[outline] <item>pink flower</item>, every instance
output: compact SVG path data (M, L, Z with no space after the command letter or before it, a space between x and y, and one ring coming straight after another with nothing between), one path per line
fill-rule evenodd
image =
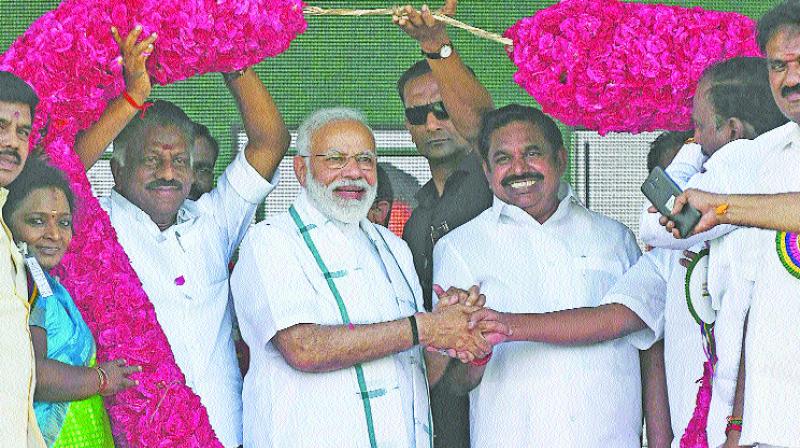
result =
M696 84L704 69L713 63L735 56L754 56L759 54L755 41L755 23L743 15L689 8L621 2L617 0L564 0L516 23L504 34L515 42L509 56L519 69L513 79L538 101L543 110L568 125L597 130L602 134L612 131L635 133L663 129L687 129L691 127L691 102Z

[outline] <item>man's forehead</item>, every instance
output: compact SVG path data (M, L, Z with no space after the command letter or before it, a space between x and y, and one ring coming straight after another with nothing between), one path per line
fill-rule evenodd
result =
M404 94L406 107L413 107L441 101L441 96L439 87L431 73L427 73L412 79L407 82L404 88Z
M31 119L30 106L24 103L8 102L0 101L0 117L11 120L20 121L26 124L30 124Z
M787 25L780 28L775 32L766 45L766 52L769 59L776 60L783 60L788 61L800 58L800 26L789 26Z

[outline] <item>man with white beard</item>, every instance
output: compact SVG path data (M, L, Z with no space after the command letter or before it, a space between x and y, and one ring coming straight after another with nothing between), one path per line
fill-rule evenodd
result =
M366 217L377 193L375 138L359 112L342 108L318 110L299 127L293 169L303 189L288 212L268 219L254 227L245 238L230 284L244 339L251 348L251 365L244 383L244 445L256 447L432 447L432 436L425 365L420 345L464 350L478 359L492 350L480 332L505 331L494 322L474 331L467 328L468 313L478 309L469 302L442 307L431 313L422 313L422 294L410 252L404 242L385 228L372 224Z

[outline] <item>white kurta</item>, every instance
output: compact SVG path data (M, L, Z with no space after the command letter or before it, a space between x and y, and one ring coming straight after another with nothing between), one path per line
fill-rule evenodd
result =
M471 443L473 447L538 447L627 448L640 447L641 421L641 381L638 350L626 341L617 340L586 346L566 347L530 342L512 342L498 345L479 385L470 394ZM446 289L450 286L465 288L477 283L487 298L487 306L499 311L515 313L540 313L572 308L597 306L606 292L640 256L633 234L621 224L584 208L562 182L560 207L544 224L540 224L524 211L495 198L492 208L442 238L434 248L434 281Z
M324 275L289 213L283 213L256 225L245 238L231 281L232 292L243 337L251 349L250 369L244 383L244 445L250 447L370 447L364 407L354 367L323 373L305 373L291 367L271 341L276 332L298 324L341 325L343 321L338 306ZM384 322L406 317L422 309L422 295L410 252L403 241L384 228L363 219L359 226L342 224L325 217L311 205L305 193L301 193L294 205L341 295L352 323L360 324ZM370 399L376 441L379 447L429 448L431 439L427 387L422 350L416 347L405 352L362 364Z
M681 252L656 248L646 253L620 278L603 299L603 303L620 303L631 309L646 323L647 328L629 335L625 338L642 351L646 349L663 336L665 343L665 368L672 430L675 437L672 443L673 448L680 447L680 439L693 415L698 387L696 381L702 377L705 358L700 328L689 312L685 297L685 284L686 268L680 265ZM702 248L694 247L696 251Z
M179 210L176 224L162 232L148 215L115 191L108 197L101 198L100 203L109 216L118 238L154 307L159 322L167 337L177 364L185 375L187 385L197 393L208 412L211 424L223 446L234 447L242 444L241 415L241 378L231 334L232 315L229 304L228 263L252 220L257 207L278 181L277 171L271 183L261 177L241 153L228 167L219 179L215 189L194 201L186 200Z

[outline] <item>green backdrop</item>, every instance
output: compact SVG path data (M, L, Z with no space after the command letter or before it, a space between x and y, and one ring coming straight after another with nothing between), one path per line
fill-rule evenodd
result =
M390 17L343 18L339 17L308 17L308 31L296 40L288 51L276 58L266 60L257 66L257 70L274 96L289 126L296 127L302 117L314 109L325 106L344 105L364 110L373 126L379 129L396 129L403 126L402 108L395 92L395 83L401 72L420 57L418 47L390 23ZM239 121L235 106L219 75L209 74L166 87L156 86L153 97L168 99L182 106L193 119L208 125L223 149L217 168L218 172L227 164L232 146L231 127ZM503 105L512 102L533 104L534 100L513 82L512 75L515 69L500 45L478 39L460 30L452 30L451 35L464 60L471 65L492 94L496 104ZM511 1L462 0L459 5L458 19L485 29L501 33L518 20L556 2L552 0ZM54 0L0 0L0 49L4 50L38 17L59 4ZM644 0L650 3L662 3L739 12L758 18L779 0L691 0L659 2ZM308 1L310 5L332 8L384 8L395 4L385 1L351 0L347 1ZM440 2L433 2L432 7L438 7Z

